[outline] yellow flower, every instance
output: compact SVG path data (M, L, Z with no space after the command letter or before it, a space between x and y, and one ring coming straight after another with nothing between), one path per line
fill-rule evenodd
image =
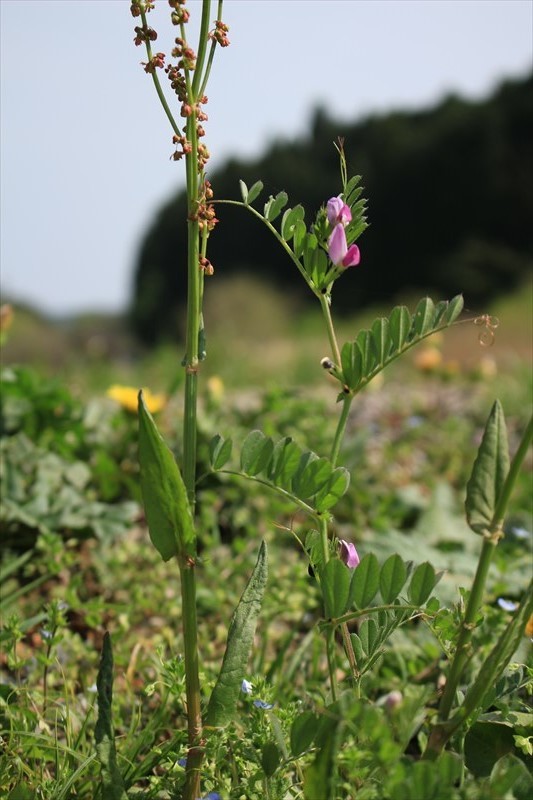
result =
M137 412L138 404L138 388L119 385L113 385L106 392L107 396L119 403L125 410L135 413ZM153 394L148 388L143 388L143 399L148 410L152 413L157 413L166 405L167 399L166 395L162 394Z
M414 358L414 363L417 368L425 372L431 372L441 365L442 361L442 355L440 351L436 346L428 345L418 351Z
M526 624L525 631L525 635L530 638L533 638L533 616L532 614L529 618L528 622Z

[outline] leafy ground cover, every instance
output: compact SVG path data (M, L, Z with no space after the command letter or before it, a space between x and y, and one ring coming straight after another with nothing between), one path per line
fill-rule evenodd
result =
M2 439L2 686L0 720L4 750L0 770L1 790L10 798L102 797L95 734L98 710L96 682L106 629L111 632L114 657L113 719L118 763L131 797L179 797L186 746L183 663L180 657L180 594L175 571L151 548L139 501L135 416L101 393L81 401L60 381L43 378L28 367L5 366L1 409ZM356 541L361 557L373 553L381 564L396 551L406 561L428 561L445 572L434 593L447 608L430 627L418 619L398 629L386 647L371 639L372 631L356 622L352 626L375 663L363 676L365 694L387 713L372 720L374 741L349 740L339 757L342 797L479 798L526 797L530 787L523 771L531 746L527 736L527 674L518 668L511 669L488 716L474 725L466 742L466 773L460 789L444 788L437 769L430 781L422 766L407 776L397 755L406 743L415 764L420 748L420 705L435 691L443 665L440 645L450 640L477 561L480 541L467 530L461 504L473 457L493 396L503 396L512 452L525 425L528 409L527 370L518 363L501 375L470 371L465 377L451 373L441 362L430 369L422 362L392 373L379 388L361 395L350 421L342 459L353 475L350 488L337 508L338 534ZM259 424L266 435L291 436L320 452L332 436L334 391L317 387L249 389L228 397L220 381L211 379L204 390L200 427L198 513L201 536L201 575L199 595L202 670L206 685L213 685L225 643L226 625L254 563L259 541L264 538L270 549L270 575L249 670L250 693L242 692L236 723L210 739L204 790L227 798L298 797L302 769L311 758L309 729L318 723L314 707L324 696L327 670L320 641L320 596L293 537L305 537L306 520L259 486L245 488L234 477L209 471L209 440L220 429L238 441ZM490 622L476 643L477 663L509 621L531 570L530 464L519 481L504 539L490 573L483 614ZM180 453L179 390L159 413L158 422L177 457ZM387 765L390 781L379 789L368 780L380 764ZM502 723L500 715L513 690L514 728ZM524 637L513 661L526 663L528 640ZM396 697L413 711L402 716L395 711ZM438 768L457 769L452 757Z

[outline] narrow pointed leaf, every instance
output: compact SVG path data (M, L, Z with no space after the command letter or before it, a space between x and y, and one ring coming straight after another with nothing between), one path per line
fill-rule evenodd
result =
M331 463L325 458L318 458L314 453L308 452L302 456L299 468L293 479L293 490L298 497L303 500L313 497L316 494L325 486L331 475L332 471Z
M321 587L323 596L325 611L326 618L337 618L344 614L349 605L350 596L351 571L343 562L336 558L331 558L325 566L320 571Z
M241 452L241 469L248 475L253 476L257 475L266 468L272 456L274 446L272 440L265 436L260 430L253 430L245 439Z
M371 329L373 344L378 365L383 365L390 350L389 323L387 318L379 318L374 321Z
M341 355L341 363L344 380L350 389L355 389L359 384L361 380L363 371L362 356L361 352L354 342L346 342L342 348Z
M219 433L212 438L209 447L211 465L214 470L220 470L228 462L231 456L232 448L232 439L225 439Z
M416 605L423 605L430 596L438 580L438 578L433 567L429 562L425 562L417 567L413 574L409 585L408 596L411 602Z
M376 595L379 588L379 575L380 571L378 562L376 556L372 553L367 553L361 560L353 574L351 592L352 599L358 609L367 608Z
M373 617L369 617L364 619L359 628L359 636L363 649L367 656L372 656L376 648L380 643L377 624Z
M345 468L339 467L332 472L325 485L317 494L314 500L314 505L317 511L324 512L333 507L346 492L349 486L350 480L350 474Z
M290 742L292 755L297 757L310 747L314 739L317 729L319 720L317 715L311 711L304 711L295 718L290 730Z
M139 420L139 446L140 480L145 512L151 540L165 562L174 556L194 554L196 538L193 519L181 473L172 454L160 434L151 415L145 405L140 391L138 408Z
M103 800L127 800L127 796L122 778L117 765L112 713L113 658L110 635L107 631L104 636L101 659L97 679L98 709L98 717L95 728L95 739L96 749L101 766L102 796Z
M464 304L464 300L462 295L457 295L449 302L448 307L442 319L443 323L448 325L455 321L459 316L463 309Z
M382 598L385 603L392 603L398 596L407 578L407 567L399 555L395 554L389 557L382 566L380 576L380 591Z
M419 301L414 313L412 323L412 333L413 337L422 337L432 329L435 312L435 307L433 301L428 296Z
M288 195L283 191L276 195L267 205L265 208L265 216L269 222L273 222L277 218L288 201Z
M288 242L293 237L295 230L296 223L303 220L305 212L302 206L298 205L285 211L282 219L281 228L281 233L283 238Z
M274 742L268 742L262 747L261 764L264 772L267 778L270 778L276 771L281 761L281 754Z
M290 491L292 479L298 468L302 452L296 443L290 437L287 437L277 442L274 448L272 458L269 467L269 477L276 485Z
M298 220L295 224L294 228L293 237L293 249L296 256L298 259L302 255L306 234L307 232L305 224L303 220Z
M401 350L407 339L411 325L411 316L406 306L397 306L392 310L389 320L389 331L394 350L397 351Z
M248 191L246 203L249 205L253 203L254 201L259 195L263 189L263 182L259 180L252 185L252 186Z
M465 719L481 705L485 696L501 676L516 651L523 636L527 622L533 614L533 580L529 585L518 608L509 624L503 632L480 669L476 678L466 694L463 704L459 711L460 716Z
M506 426L503 411L500 403L496 400L488 418L483 436L468 484L465 504L467 520L469 525L474 532L482 534L489 529L492 523L497 502L509 470L509 456Z
M220 672L209 701L206 717L206 726L221 727L230 722L233 717L241 689L242 681L245 676L258 616L260 611L267 580L268 564L266 543L264 541L261 546L255 567L232 618L228 633L227 643Z

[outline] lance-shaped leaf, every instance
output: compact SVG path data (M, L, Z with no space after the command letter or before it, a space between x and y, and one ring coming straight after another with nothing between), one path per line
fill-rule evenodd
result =
M117 765L113 725L112 720L112 701L113 661L111 641L108 631L104 636L102 654L97 679L98 707L98 717L95 728L95 741L97 753L101 764L102 796L103 800L127 800L127 796L122 778Z
M209 446L210 459L213 470L220 470L227 463L231 456L232 448L232 439L224 439L220 434L216 434L210 441Z
M272 457L274 446L271 439L258 430L254 430L248 434L243 444L241 452L241 468L247 475L252 476L257 475L267 467Z
M490 529L493 522L500 522L493 519L498 500L509 470L509 456L506 427L503 411L500 403L497 400L494 404L487 422L483 436L468 484L465 504L467 520L472 530L481 534Z
M484 699L496 682L501 676L516 651L523 636L528 621L533 613L533 580L529 585L516 612L496 643L481 668L476 678L470 687L461 706L456 715L450 722L460 723L466 719L477 709L483 706Z
M325 610L325 614L327 618L339 618L346 610L350 601L350 597L351 571L343 562L336 558L332 558L328 562L320 571L321 585Z
M368 607L375 596L379 588L379 580L380 568L376 556L372 553L368 553L363 557L353 575L352 579L351 594L357 608L362 609Z
M139 446L140 480L145 512L151 539L164 561L179 555L194 555L196 538L193 519L183 479L173 456L160 434L151 415L145 405L141 392L139 392Z
M392 603L398 596L407 579L407 567L399 555L393 554L386 560L381 569L379 581L381 595L384 603Z
M245 674L257 622L267 581L267 549L264 541L261 546L255 567L232 618L229 629L226 648L220 672L209 701L206 717L206 726L222 727L230 721L234 713Z
M258 181L254 183L250 189L248 190L246 203L249 205L253 203L254 201L259 195L263 189L263 185L262 181L258 180Z

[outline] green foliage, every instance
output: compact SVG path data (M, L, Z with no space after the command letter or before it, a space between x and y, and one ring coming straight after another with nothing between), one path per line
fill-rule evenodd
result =
M141 471L141 486L145 510L152 542L165 562L174 556L182 558L193 555L196 547L196 536L192 514L181 474L172 454L163 440L151 415L145 405L140 391L139 396L139 460Z
M255 568L236 608L230 624L224 657L218 678L210 698L206 716L206 725L213 727L225 726L232 719L244 676L266 585L268 570L267 549L264 541L261 546Z
M449 301L441 301L435 306L431 298L425 298L420 301L412 317L405 306L399 306L393 309L389 317L377 319L369 330L361 330L355 341L345 343L342 348L341 357L342 373L341 380L349 391L355 394L389 364L411 347L432 334L445 329L456 321L463 309L463 297L459 295Z
M98 702L99 713L95 729L95 738L96 748L102 769L102 800L127 800L127 796L122 778L117 765L114 733L112 719L113 661L111 639L108 632L104 637L100 668L97 676Z
M482 534L491 531L495 523L502 522L495 519L496 508L509 470L509 454L505 421L501 404L496 400L489 416L467 488L467 492L465 504L467 520L473 531Z
M135 492L136 479L121 469L120 462L132 456L134 430L122 416L111 416L106 409L82 405L58 380L45 378L29 367L6 367L1 372L2 390L0 397L0 483L2 494L2 506L0 510L0 527L4 544L19 550L33 546L38 536L46 532L57 532L66 537L113 537L127 530L138 513L138 506L129 499Z
M285 437L275 442L258 429L250 432L243 442L240 455L240 470L243 475L252 478L259 478L273 489L282 492L287 498L310 512L323 513L329 510L347 491L349 484L349 473L342 467L334 468L327 458L319 458L313 451L304 451L289 437ZM210 443L211 466L213 470L220 469L219 464L225 465L231 449L218 433Z

